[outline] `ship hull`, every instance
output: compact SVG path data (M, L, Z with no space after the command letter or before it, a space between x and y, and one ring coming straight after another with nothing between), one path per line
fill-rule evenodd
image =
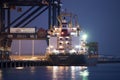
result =
M57 54L52 54L48 56L48 60L52 62L54 66L55 65L56 65L60 66L58 65L69 66L86 66L87 64L87 56L82 54L76 55L78 54L61 54L55 55Z

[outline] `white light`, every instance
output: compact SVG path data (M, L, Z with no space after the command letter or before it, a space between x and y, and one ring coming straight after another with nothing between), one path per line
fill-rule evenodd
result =
M85 71L80 72L80 75L84 77L87 77L89 74L88 70L83 70Z
M63 48L63 46L59 46L59 48Z
M24 69L24 67L17 67L14 69L20 69L18 70L23 69Z
M73 53L77 52L73 49L69 51L71 52L69 53Z
M76 33L74 32L69 33L72 35L76 35Z
M61 33L56 33L58 35Z
M47 35L48 38L50 38L50 35Z
M83 40L86 40L87 38L87 34L83 34L82 37Z
M59 52L63 53L66 51L62 50Z
M75 48L80 48L80 45L76 45Z
M53 78L56 79L58 78L57 74L58 70L58 66L53 66Z
M60 3L60 7L61 6L64 4Z
M56 28L55 28L56 31L60 29Z
M63 18L62 23L66 23L68 22L64 19Z
M66 38L70 38L68 35Z
M64 37L59 37L59 39L60 39Z
M71 66L72 71L74 72L75 70L75 66Z
M58 4L58 2L56 1L53 2L56 4Z
M59 51L55 49L54 48L53 53L59 53Z
M74 27L73 30L77 30L78 29Z
M53 48L53 46L48 46L51 48Z
M70 43L68 42L70 41L66 41L66 44Z
M61 44L63 44L63 41L60 41Z
M63 41L60 41L61 44L63 44Z

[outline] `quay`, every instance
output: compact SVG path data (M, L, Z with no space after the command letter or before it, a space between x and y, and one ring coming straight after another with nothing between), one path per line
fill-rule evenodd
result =
M39 60L30 60L22 61L24 60L19 60L13 61L8 60L4 61L0 61L0 66L1 70L3 68L10 68L23 67L30 67L35 66L33 67L38 66L88 66L86 65L82 64L84 65L80 64L64 64L66 65L62 64L64 65L60 64L55 64L50 61L46 60L43 61Z
M53 64L49 61L47 60L45 56L36 56L24 55L20 56L12 55L10 56L10 60L1 60L0 63L0 68L8 68L21 67L26 67L39 66L47 66L45 65L49 66L52 66Z
M51 61L47 60L46 56L16 56L14 55L9 57L11 57L11 60L0 60L0 68L12 68L21 67L25 67L40 66L65 66L63 65L53 64ZM115 59L102 58L98 58L98 59L95 65L100 64L115 63L120 63L120 59L115 58ZM84 66L80 64L73 64L71 65L64 65L67 66ZM91 63L85 66L90 66L95 64L92 64L92 61L89 62ZM87 60L92 60L90 59L89 59Z
M98 62L98 64L107 63L120 63L120 58L110 58L106 57L108 58L98 58L97 64Z
M88 65L74 63L72 64L67 63L69 64L57 64L59 63L56 64L49 60L44 56L10 56L11 59L9 60L0 60L0 66L1 70L3 68L9 68L24 67L30 67L35 66L33 67L38 66L86 66Z
M7 60L5 61L0 61L0 68L9 68L22 67L26 67L39 66L46 66L46 65L51 66L54 65L50 62L45 60L46 61L36 60L38 61L34 61L26 60L28 61L18 60L14 61L13 59L13 61Z
M99 64L106 63L120 63L120 61L116 61L112 60L114 61L110 60L112 61L98 61Z

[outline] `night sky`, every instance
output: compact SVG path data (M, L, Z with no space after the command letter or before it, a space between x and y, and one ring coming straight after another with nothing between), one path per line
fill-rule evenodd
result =
M75 14L78 15L79 21L79 23L84 31L86 31L88 35L88 42L92 42L94 41L99 43L99 54L106 55L120 56L120 0L61 0L63 4L62 7L63 9L67 9L67 11ZM47 12L43 14L38 18L31 24L27 26L33 26L46 28L47 30ZM15 16L17 16L17 14L15 13L12 14ZM19 14L21 14L20 12Z
M77 14L79 18L79 23L86 32L87 32L88 36L88 42L90 42L94 41L99 43L99 54L107 55L111 55L120 56L120 0L62 0L63 4L63 8L66 8L67 10L68 11Z

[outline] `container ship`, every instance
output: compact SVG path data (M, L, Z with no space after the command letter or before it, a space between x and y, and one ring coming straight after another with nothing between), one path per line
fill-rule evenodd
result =
M87 44L86 40L87 36L82 30L79 25L77 20L77 16L69 13L61 13L57 18L59 22L59 26L54 26L50 28L52 29L48 30L48 42L49 44L46 50L47 58L47 59L53 63L53 65L87 65L88 53L86 44Z

